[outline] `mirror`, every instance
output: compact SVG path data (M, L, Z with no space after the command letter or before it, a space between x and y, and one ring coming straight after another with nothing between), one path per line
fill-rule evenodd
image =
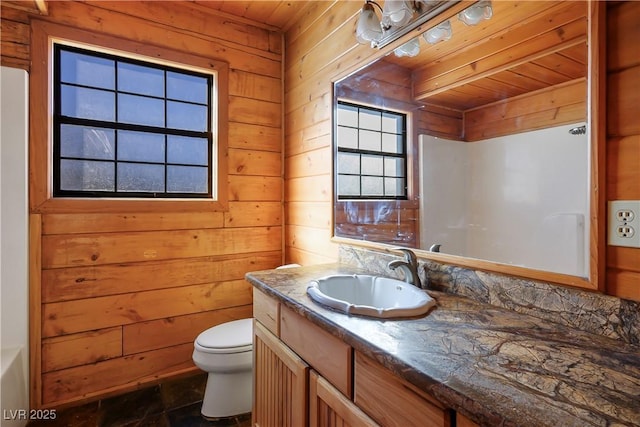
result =
M527 2L493 1L491 18L470 26L459 20L455 10L429 22L423 31L448 21L452 37L432 44L422 37L406 40L392 52L334 83L334 236L437 252L436 259L446 256L461 257L457 262L468 266L471 259L588 279L590 266L590 151L588 117L588 2ZM419 54L407 57L407 45L414 47L419 42Z

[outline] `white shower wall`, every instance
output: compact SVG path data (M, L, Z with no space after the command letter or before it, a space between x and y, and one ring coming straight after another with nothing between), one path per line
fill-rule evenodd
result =
M589 146L587 135L571 135L568 130L585 123L580 123L469 143L449 140L425 135L420 136L421 178L421 246L428 249L434 243L442 244L441 252L581 276L588 276Z
M1 324L2 378L0 391L2 407L0 426L5 427L22 426L26 424L25 417L11 418L11 411L24 410L28 409L27 369L28 365L28 236L27 178L28 104L28 74L23 70L5 67L0 67L0 96L1 100L0 115L1 130L0 135L0 313Z

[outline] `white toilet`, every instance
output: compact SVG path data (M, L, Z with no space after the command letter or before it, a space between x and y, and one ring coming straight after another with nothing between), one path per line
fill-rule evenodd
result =
M248 318L229 322L212 327L199 334L194 343L193 360L196 366L209 373L201 411L202 415L207 418L223 418L251 412L252 402L252 371L253 353L252 349L253 329L252 319Z

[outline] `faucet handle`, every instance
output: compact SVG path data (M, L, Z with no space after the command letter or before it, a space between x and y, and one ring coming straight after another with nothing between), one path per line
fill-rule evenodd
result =
M407 248L401 247L394 247L393 250L395 250L403 252L405 257L405 260L413 266L417 266L417 258L414 252L411 250Z
M419 288L422 288L421 280L419 276L418 269L418 265L417 258L414 252L407 248L397 247L392 249L403 252L405 256L405 261L397 260L392 261L387 265L390 269L394 270L399 267L401 267L405 274L405 280L409 283L413 284Z

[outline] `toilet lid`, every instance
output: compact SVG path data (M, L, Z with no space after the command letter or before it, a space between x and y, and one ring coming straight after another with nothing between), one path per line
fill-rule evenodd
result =
M247 319L242 319L224 323L208 329L199 334L196 340L196 344L204 349L221 350L232 350L232 352L238 352L247 350L251 350L252 344L253 326L251 317Z

